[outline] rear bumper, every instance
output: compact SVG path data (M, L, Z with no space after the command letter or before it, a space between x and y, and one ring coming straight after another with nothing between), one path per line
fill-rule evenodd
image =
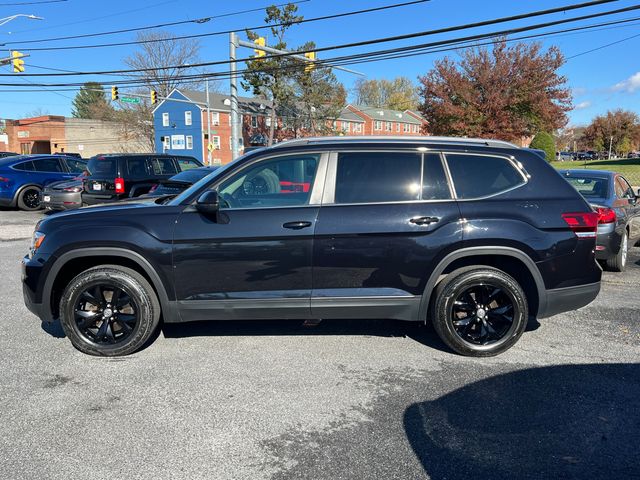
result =
M600 290L601 286L600 282L576 286L546 290L546 300L545 304L539 313L537 318L546 318L561 313L578 309L587 305L593 301L597 296Z
M49 210L67 210L80 208L82 205L82 198L80 193L47 191L45 190L41 196L43 207ZM45 199L48 197L48 201Z
M614 224L605 224L598 227L596 251L596 259L601 260L606 260L618 254L622 238L614 228Z
M118 195L112 195L106 194L99 195L84 193L83 192L81 197L83 202L89 205L94 205L106 203L112 203L118 201L119 199Z

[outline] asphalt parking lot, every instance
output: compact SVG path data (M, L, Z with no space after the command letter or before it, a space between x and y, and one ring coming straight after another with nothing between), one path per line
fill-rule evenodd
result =
M130 357L114 359L93 358L74 350L57 325L43 326L23 305L20 281L20 259L27 251L30 235L40 214L6 210L0 211L0 396L0 479L126 479L277 479L640 478L637 448L640 441L640 248L633 248L625 274L605 274L601 296L588 308L533 322L518 344L503 355L488 359L469 359L448 352L430 328L396 322L334 321L309 329L296 322L212 322L165 327L150 347Z

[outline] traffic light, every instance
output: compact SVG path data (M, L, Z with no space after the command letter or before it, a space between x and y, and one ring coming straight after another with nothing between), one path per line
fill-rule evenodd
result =
M15 73L21 73L25 71L24 64L24 60L22 60L23 55L24 54L18 51L12 51L11 54L12 59L13 71Z
M263 47L267 44L266 43L265 37L259 37L254 40L254 43L258 46ZM255 57L259 57L258 58L266 56L266 52L264 50L258 49L254 49L255 55Z
M151 101L152 105L154 105L158 103L158 95L156 90L151 90Z
M119 95L118 88L117 86L112 86L111 89L111 97L113 101L117 100L119 99Z
M305 53L304 54L305 58L312 61L306 64L305 69L304 68L305 73L309 73L315 69L315 64L311 62L315 62L316 58L316 52L307 52Z

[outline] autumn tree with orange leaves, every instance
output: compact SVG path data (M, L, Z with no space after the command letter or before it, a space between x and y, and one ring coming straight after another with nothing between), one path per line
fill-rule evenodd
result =
M541 131L552 132L566 125L568 120L566 113L572 108L570 91L566 84L566 78L558 73L558 69L564 64L564 57L556 46L544 51L539 43L519 43L509 47L503 39L496 42L491 49L481 47L467 50L461 54L461 59L457 62L448 57L435 62L434 68L424 76L419 77L421 102L420 110L429 122L429 133L437 135L445 135L494 138L518 142Z

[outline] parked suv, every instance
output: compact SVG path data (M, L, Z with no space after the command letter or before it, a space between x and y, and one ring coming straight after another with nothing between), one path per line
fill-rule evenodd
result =
M135 197L148 193L151 188L162 180L167 179L181 171L203 166L201 162L192 157L157 154L103 154L91 158L88 163L88 174L83 180L82 202L89 205L112 202L125 198Z
M167 203L128 203L70 211L42 220L36 227L30 253L23 260L24 299L29 309L46 322L59 318L68 338L81 352L109 356L131 354L148 341L161 319L167 323L213 319L393 319L432 323L442 340L457 353L475 356L493 356L513 346L525 329L529 315L542 318L589 304L600 291L601 270L594 257L597 216L586 200L537 153L500 141L427 137L332 137L294 140L248 154L210 174Z

